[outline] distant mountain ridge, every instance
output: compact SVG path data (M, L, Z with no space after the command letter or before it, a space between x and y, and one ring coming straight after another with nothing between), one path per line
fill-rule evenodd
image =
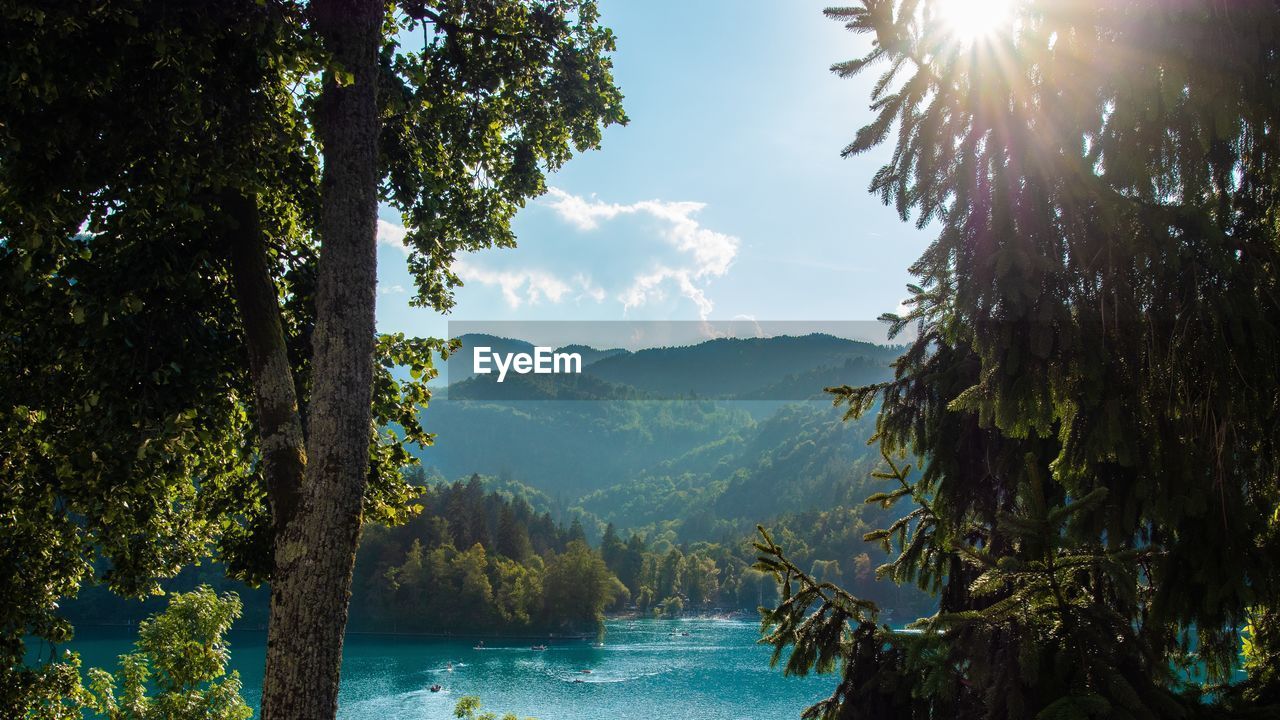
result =
M633 351L572 345L558 350L581 353L584 369L581 375L509 375L501 386L492 375L475 376L450 385L423 414L423 424L438 437L435 445L419 453L424 463L450 478L479 474L509 478L545 493L556 507L632 528L667 522L691 538L748 527L771 516L859 503L866 473L876 461L864 442L874 430L874 422L842 423L823 387L868 384L892 378L891 364L902 349L822 335L743 340L715 339L694 345ZM481 345L502 352L533 352L533 343L494 336L464 335L464 352Z
M562 399L770 399L799 400L820 397L823 387L834 384L857 384L877 382L888 377L890 364L902 349L820 334L763 338L718 338L690 345L628 351L621 349L598 350L584 345L568 345L555 350L580 354L583 366L581 376L551 375L507 376L499 387L496 374L478 375L472 369L473 348L488 347L496 353L533 353L535 345L526 341L472 333L460 337L463 349L450 360L450 382L448 394L451 399L509 399L513 400Z
M802 336L778 336L767 338L723 338L710 340L694 345L648 349L607 358L591 366L590 373L602 379L652 392L701 397L741 397L780 381L787 376L807 372L818 368L840 366L848 359L859 358L882 362L884 368L898 354L898 350L824 334L811 334Z
M622 348L613 348L601 350L589 346L578 344L571 344L556 349L556 352L571 353L576 353L581 356L584 366L589 366L599 361L616 356L629 354L631 352Z

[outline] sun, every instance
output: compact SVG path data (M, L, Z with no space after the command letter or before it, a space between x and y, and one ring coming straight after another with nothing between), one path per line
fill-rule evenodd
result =
M1008 21L1011 15L1012 0L937 0L936 8L937 16L947 32L960 42L969 43L988 37Z

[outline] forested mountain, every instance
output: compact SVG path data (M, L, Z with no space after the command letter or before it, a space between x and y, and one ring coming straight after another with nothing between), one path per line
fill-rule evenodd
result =
M626 354L630 352L622 348L597 349L586 345L578 344L572 344L561 347L557 350L558 352L569 353L575 353L580 355L584 366L588 366L598 361L618 355Z
M510 474L518 480L552 494L572 497L615 484L667 457L678 456L752 425L751 415L730 405L703 401L520 401L486 402L434 401L423 417L423 424L438 431L436 444L419 453L422 462L450 479L476 472L488 475Z
M680 496L669 497L668 489L712 498L734 481L742 492L756 493L771 475L768 466L783 459L782 445L793 444L821 450L831 462L846 464L865 452L866 427L838 428L839 415L823 400L802 411L787 407L791 401L820 397L825 386L877 382L889 378L889 364L900 349L816 334L799 337L712 340L693 346L585 354L582 375L509 375L500 386L492 374L455 382L448 389L448 399L436 399L421 418L426 427L439 433L436 445L418 453L424 464L451 478L474 473L509 476L570 502L603 491L582 507L604 518L626 507L642 509L630 500L609 498L640 495L646 523L677 518L662 506L674 502L681 518L691 510ZM787 482L832 484L834 467L819 468L801 449L786 466L809 477L787 477ZM530 343L489 336L463 336L464 354L478 343L498 348L531 350ZM720 506L722 517L754 519L744 498L742 506ZM804 498L787 498L791 508L804 509ZM835 448L817 439L837 440Z
M581 498L580 507L593 515L624 527L642 527L674 520L682 523L681 537L694 540L751 530L755 524L789 511L795 512L846 505L861 505L875 460L865 444L873 429L871 422L841 424L840 413L824 403L787 404L768 417L681 455L659 461L640 472Z
M797 396L774 396L789 400L806 398L821 390L824 379L828 385L837 380L835 369L842 369L847 361L858 359L871 367L885 369L901 349L820 334L784 336L765 338L719 338L688 346L652 348L605 358L585 368L584 372L601 379L667 397L753 398L791 377L826 369L813 375L817 382ZM850 380L840 377L839 382L861 382L861 377Z
M411 600L392 587L399 568L435 567L437 582L453 588L465 574L513 557L496 537L500 517L495 494L481 504L480 496L496 490L526 523L535 518L547 538L536 555L563 541L549 531L556 523L581 523L581 534L595 545L623 590L612 597L612 607L669 613L681 610L741 609L751 611L777 593L772 580L753 570L755 526L761 522L786 539L816 576L856 586L891 608L922 610L931 603L917 592L873 585L874 568L887 558L862 536L890 520L880 507L863 503L871 493L870 474L879 460L866 445L875 428L870 419L842 423L842 412L821 398L824 386L883 381L899 349L820 335L743 340L720 339L683 347L601 352L579 345L560 349L584 354L583 375L508 375L502 386L490 375L456 380L421 416L426 427L439 433L436 444L420 454L427 469L414 483L454 489L428 492L461 493L444 479L479 473L484 476L466 484L480 520L456 520L467 515L448 510L448 533L432 508L406 527L373 533L362 547L357 592L368 592L370 615L359 619L383 625ZM492 336L466 335L462 353L480 344L504 352L533 350L530 343ZM443 608L413 613L440 623L449 613ZM468 615L445 624L455 627L475 626L479 618ZM504 580L490 572L493 593ZM483 558L471 549L477 542L487 551ZM492 621L497 611L480 609ZM391 603L380 616L379 603Z

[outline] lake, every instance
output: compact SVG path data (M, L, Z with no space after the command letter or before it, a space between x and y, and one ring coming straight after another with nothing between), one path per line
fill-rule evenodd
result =
M639 720L757 720L796 719L804 708L832 692L835 677L788 678L768 664L771 648L757 645L758 623L693 619L609 621L603 647L584 641L551 644L546 651L531 650L528 645L503 645L489 639L485 650L472 649L473 641L367 635L348 636L345 646L339 717L343 720L450 719L455 702L464 695L480 695L484 709L548 720L599 720L603 718L633 718ZM246 698L256 707L260 693L265 638L261 633L231 632L233 665L241 674ZM123 631L85 628L72 646L81 652L85 666L115 667L114 656L129 650L133 636ZM438 682L443 690L433 694L428 688Z

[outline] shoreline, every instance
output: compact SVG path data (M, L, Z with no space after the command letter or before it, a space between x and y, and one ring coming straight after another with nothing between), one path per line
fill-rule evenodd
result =
M349 629L343 635L361 637L383 636L392 637L474 640L561 642L570 641L592 641L598 637L598 632L579 633L531 632L509 634L474 631L449 631L419 632L409 631ZM750 613L741 610L728 612L687 612L675 617L660 617L640 611L627 611L604 614L604 622L667 621L695 620L700 621L728 621L739 622L757 619ZM139 623L119 622L115 623L92 623L76 624L78 629L118 630L137 632ZM266 626L249 627L245 626L230 629L235 633L266 633Z
M605 621L668 620L694 620L717 621L739 621L758 620L758 615L740 610L721 612L708 611L704 612L686 612L674 617L660 617L653 614L636 610L605 614Z

